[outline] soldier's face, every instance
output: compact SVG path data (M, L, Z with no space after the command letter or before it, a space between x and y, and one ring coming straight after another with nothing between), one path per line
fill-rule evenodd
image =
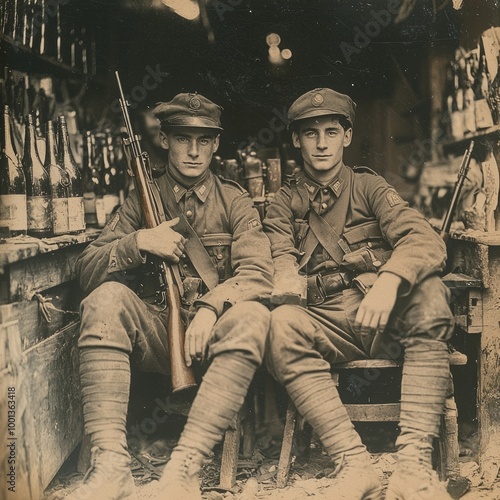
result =
M204 173L209 167L213 154L217 151L219 144L219 136L214 132L209 129L197 128L180 128L174 128L167 132L161 132L161 142L163 147L169 151L169 163L182 175L186 177L198 177Z
M335 117L329 116L321 116L304 120L301 124L298 132L293 132L292 137L294 146L300 148L304 163L305 170L312 175L321 175L333 170L342 163L343 149L351 144L352 134L352 129L344 130Z

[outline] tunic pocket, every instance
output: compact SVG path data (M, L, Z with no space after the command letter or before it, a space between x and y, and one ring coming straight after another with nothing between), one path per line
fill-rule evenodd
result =
M232 276L231 257L231 247L233 239L232 235L228 233L215 233L217 234L202 235L200 238L207 252L211 258L218 272L220 282L224 281Z

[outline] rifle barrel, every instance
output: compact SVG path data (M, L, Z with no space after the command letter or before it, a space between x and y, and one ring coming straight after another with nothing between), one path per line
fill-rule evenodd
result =
M471 141L469 146L463 156L460 169L458 174L458 178L455 186L451 202L445 216L440 232L441 237L446 236L450 229L453 215L455 213L463 185L468 172L472 153L474 146L474 141Z

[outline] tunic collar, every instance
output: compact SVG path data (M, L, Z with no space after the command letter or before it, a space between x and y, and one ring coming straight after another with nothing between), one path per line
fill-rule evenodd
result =
M167 166L165 175L172 189L177 204L181 200L188 191L194 192L200 201L204 204L214 184L213 174L208 169L193 186L189 187L184 186L175 176L172 171L171 167Z
M305 187L308 193L310 200L313 201L318 193L320 189L326 189L332 192L338 198L340 195L345 184L346 172L347 167L343 164L342 164L337 176L331 180L328 184L324 185L320 184L317 180L314 179L303 170L299 177L299 180Z

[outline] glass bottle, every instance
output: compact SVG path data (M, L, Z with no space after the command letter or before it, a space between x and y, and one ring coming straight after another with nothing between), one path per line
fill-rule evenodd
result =
M67 172L71 181L69 189L68 205L69 221L69 233L76 234L85 231L85 217L83 199L83 184L80 170L74 159L70 145L66 121L65 117L62 114L58 119L58 165Z
M83 153L84 161L83 166L84 204L86 225L94 227L104 227L106 220L105 218L99 172L95 159L95 139L93 134L88 130L85 135Z
M101 183L103 190L103 194L104 208L106 216L106 221L110 220L114 211L120 204L119 188L117 170L114 164L114 160L115 162L113 143L111 134L108 131L101 140L101 153L100 157Z
M12 141L10 111L9 107L5 104L3 112L2 140L0 156L0 230L7 235L14 236L21 235L25 235L27 231L27 208L26 185L25 177L20 159L15 149Z
M476 131L475 112L475 97L474 92L472 88L472 81L471 68L468 60L466 66L465 83L465 87L463 95L464 121L464 129L466 133L473 133Z
M497 72L491 84L490 91L490 95L491 103L493 111L493 117L495 125L500 125L500 51L497 57Z
M27 203L28 225L28 235L41 238L52 236L52 223L51 216L52 212L51 199L51 192L49 175L45 169L39 155L37 147L34 115L28 114L26 118L24 152L22 162L26 180Z
M451 127L452 135L454 139L461 139L464 135L464 112L463 114L464 95L463 90L460 86L460 82L459 69L458 64L455 64L454 81L454 89L452 105L451 123Z
M45 158L46 153L45 149L46 147L45 138L43 134L40 116L40 111L38 108L35 113L35 129L37 149L39 154L40 159Z
M44 167L48 171L51 185L53 232L54 237L69 233L69 221L68 204L69 190L71 182L68 173L58 166L55 139L54 125L52 121L48 121L46 127L46 153Z
M489 102L490 100L490 86L486 58L484 54L483 54L481 59L480 70L476 80L475 91L476 100L475 105L475 110L476 126L477 130L491 127L493 124L493 120Z

